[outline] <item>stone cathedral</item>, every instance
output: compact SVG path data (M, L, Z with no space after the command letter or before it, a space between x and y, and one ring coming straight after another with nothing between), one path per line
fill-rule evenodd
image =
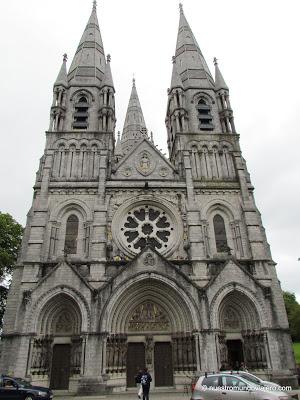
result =
M170 87L168 91L166 121L169 159L155 147L152 134L148 132L134 80L122 134L115 137L115 95L110 56L105 54L94 1L91 15L68 71L66 55L54 85L49 128L46 134L46 144L36 177L32 207L29 212L20 255L9 293L3 331L1 371L28 379L33 383L78 392L122 391L135 385L133 376L145 365L153 375L153 387L182 388L190 376L208 371L216 371L223 365L230 368L244 362L249 370L280 383L293 383L295 366L283 297L259 212L255 204L252 184L240 147L227 86L215 58L215 75L214 79L180 5L179 28Z

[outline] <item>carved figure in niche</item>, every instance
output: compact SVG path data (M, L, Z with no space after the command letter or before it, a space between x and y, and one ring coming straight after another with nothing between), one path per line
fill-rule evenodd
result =
M144 265L149 266L154 266L155 264L155 259L152 253L147 253L144 259Z
M142 171L146 173L150 168L150 161L149 157L147 153L143 153L141 158L140 161L140 167Z
M165 331L170 329L170 322L168 318L158 306L151 302L146 302L137 307L137 308L133 313L129 321L129 325L128 327L129 331Z
M141 174L146 176L147 175L151 174L155 166L155 161L152 159L151 154L144 150L143 152L142 152L138 155L137 156L135 163L136 168Z
M224 323L224 329L233 329L235 330L240 328L240 322L238 317L232 308L228 308L224 316L224 320L223 325Z
M70 314L66 311L62 313L61 313L58 319L57 320L55 328L55 333L60 333L58 334L67 333L72 333L73 329L72 319Z
M152 365L152 359L154 346L153 337L151 336L147 336L146 339L146 355L145 353L146 359L146 364L149 365L147 366Z

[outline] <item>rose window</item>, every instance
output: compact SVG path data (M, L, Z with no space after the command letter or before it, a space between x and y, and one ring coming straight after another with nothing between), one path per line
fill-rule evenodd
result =
M131 210L127 214L121 228L127 247L134 252L138 252L144 248L148 244L160 251L164 250L168 247L169 241L172 235L172 231L174 231L173 225L170 216L163 210L154 206L147 205L145 206L141 206Z

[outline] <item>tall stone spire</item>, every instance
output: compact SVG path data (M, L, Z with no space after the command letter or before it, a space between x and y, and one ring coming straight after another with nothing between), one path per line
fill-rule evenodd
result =
M115 102L114 95L115 91L113 81L110 65L111 60L111 56L108 54L104 77L102 82L100 94L100 108L98 113L99 117L100 129L104 132L109 132L114 131L115 127L116 118L115 117Z
M111 59L111 57L109 53L107 56L107 62L105 68L105 73L104 78L102 84L103 88L105 86L109 87L114 88L114 86L111 69L110 65Z
M223 89L229 91L229 89L223 77L219 68L217 59L215 58L214 57L215 73L215 87L216 91Z
M116 140L115 151L115 155L116 157L120 157L123 156L121 141L120 136L120 132L118 132L117 141Z
M203 55L191 29L184 14L182 4L180 4L180 17L175 56L176 58L176 63L178 71L181 77L185 88L192 87L196 87L206 89L214 88L214 83L213 79Z
M104 49L98 22L96 6L96 2L94 0L91 15L81 39L75 55L70 68L68 76L69 82L75 81L79 83L86 83L101 84L105 70L105 65L106 63Z
M127 110L127 112L124 124L121 142L122 142L122 147L125 152L136 142L143 137L147 137L147 130L144 119L142 110L138 96L136 88L135 79L133 79L133 82L131 94Z
M217 59L214 57L215 73L215 87L218 107L219 109L219 115L223 133L236 133L236 130L234 120L233 112L231 107L229 93L229 89L223 77L219 68Z
M174 57L172 58L173 66L171 82L170 90L177 88L182 88L183 90L183 85L182 80L178 72L176 64L176 57Z
M66 65L67 61L67 54L64 54L63 58L63 62L60 70L56 80L54 84L55 88L57 86L64 86L66 89L68 86L67 73L67 69Z

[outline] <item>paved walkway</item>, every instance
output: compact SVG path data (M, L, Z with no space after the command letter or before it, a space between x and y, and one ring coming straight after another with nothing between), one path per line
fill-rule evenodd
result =
M129 392L124 392L119 394L115 394L98 396L79 396L61 395L55 394L54 399L61 400L99 400L103 399L110 400L138 400L136 392L131 391ZM170 392L156 392L155 390L150 392L150 400L167 400L174 399L189 400L191 396L191 393L175 392L176 391Z
M56 394L54 399L61 400L99 400L103 399L110 400L138 400L135 392L127 392L123 393L110 395L96 396L84 396L86 397L78 396L69 396L71 395L65 396L66 395L61 396ZM159 392L151 391L150 394L150 400L168 400L173 399L190 400L191 394L180 392ZM291 394L298 394L298 398L300 399L300 390L296 390L291 392Z

